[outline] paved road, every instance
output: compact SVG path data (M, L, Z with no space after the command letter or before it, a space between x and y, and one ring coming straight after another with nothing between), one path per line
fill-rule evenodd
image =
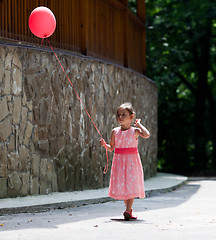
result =
M216 178L214 179L196 179L187 183L176 191L161 194L157 193L145 199L135 199L134 208L138 217L138 221L133 221L125 222L122 215L124 208L122 201L110 202L100 204L66 209L54 210L44 213L8 215L0 217L0 224L4 225L0 227L0 240L67 240L71 239L75 240L108 239L118 240L125 239L133 240L134 239L159 240L188 240L216 240Z

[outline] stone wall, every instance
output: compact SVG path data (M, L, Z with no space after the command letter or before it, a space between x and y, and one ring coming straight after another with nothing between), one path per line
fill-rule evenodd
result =
M108 186L112 154L109 152L109 172L104 176L103 171L106 161L105 151L99 144L100 137L84 110L59 64L52 52L20 47L0 46L0 198L42 194L46 194L56 191L69 191L103 187ZM105 140L109 141L112 128L117 126L115 115L116 108L124 101L131 101L137 111L137 115L151 132L151 138L139 140L139 149L142 160L146 179L156 174L157 165L157 87L153 82L141 75L126 69L103 62L62 53L57 53L59 58L82 101Z

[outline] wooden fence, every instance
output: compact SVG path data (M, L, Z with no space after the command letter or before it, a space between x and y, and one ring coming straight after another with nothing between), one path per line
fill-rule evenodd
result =
M144 74L146 70L145 55L145 0L137 0L137 17L128 9L128 0L40 0L0 0L0 41L17 41L23 43L40 44L41 40L32 34L28 26L28 21L31 11L38 6L45 6L51 9L55 16L57 23L55 32L50 38L52 45L56 48L72 51L97 58L102 59L127 67ZM47 41L43 41L45 45L48 45Z

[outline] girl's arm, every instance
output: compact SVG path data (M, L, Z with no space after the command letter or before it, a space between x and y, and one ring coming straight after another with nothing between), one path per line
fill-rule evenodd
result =
M112 130L110 143L108 145L103 138L102 140L101 138L100 142L101 146L102 146L108 150L108 151L112 152L114 150L115 146L115 139L114 130Z
M137 137L140 136L143 138L148 138L150 137L150 133L141 123L141 119L136 119L134 126L138 128L135 130L135 132Z

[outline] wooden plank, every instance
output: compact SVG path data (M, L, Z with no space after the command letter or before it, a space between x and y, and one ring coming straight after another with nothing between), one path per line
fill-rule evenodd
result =
M64 36L64 20L63 22L64 16L64 1L61 1L60 7L60 11L61 25L61 47L63 50L64 46L64 41L65 43Z
M25 41L24 34L24 23L23 25L24 20L23 15L24 17L24 4L25 0L20 1L22 2L22 3L20 7L20 14L19 19L21 27L20 29L21 31L20 32L21 36L21 40L24 41Z
M92 19L93 15L92 16L93 5L91 4L92 0L80 0L79 4L80 20L79 24L80 34L80 50L83 55L89 55L89 51L92 51L92 44L93 38L92 40L93 33Z
M56 37L57 37L58 25L58 21L57 23L58 19L56 19L56 27L55 31L52 36L52 42L54 47L56 47L57 42ZM55 16L55 18L57 17L56 8L56 1L50 1L50 8Z
M69 1L68 18L68 34L69 32L68 38L68 42L69 46L68 44L70 50L73 50L74 48L75 35L74 33L75 29L74 14L76 14L76 8L75 10L76 5L73 3L76 2L77 4L77 1Z
M28 21L30 12L29 14L28 4L29 6L29 1L25 0L24 3L23 19L23 23L22 23L24 26L24 37L25 37L24 39L25 41L29 41L29 35L28 37L29 32Z
M128 17L134 21L137 25L140 25L140 27L144 27L145 29L145 23L131 12L132 11L128 11Z
M18 7L17 0L14 0L13 9L14 9L13 13L14 11L14 30L17 37L18 31L18 20L19 22L18 17L18 11L17 10L19 6Z
M95 49L97 44L95 35L96 31L96 16L95 18L96 12L96 8L94 7L96 3L96 0L92 1L90 2L94 4L91 4L89 8L90 10L89 12L90 16L89 21L91 24L89 27L90 32L89 33L91 37L90 40L91 38L90 44L88 46L90 52L92 52L91 56L92 55L93 57L93 53L97 52L96 51Z
M72 21L75 23L71 25L71 30L74 34L73 43L73 50L76 51L81 52L80 43L81 39L80 30L80 17L79 4L79 0L76 0L74 8ZM85 18L86 18L85 22L85 26L84 26L86 34L86 39L85 44L86 44L85 48L85 52L83 53L87 54L87 48L88 42L87 44L88 34L87 27L88 11L86 11L85 14ZM84 8L88 9L88 1L90 0L86 0L85 5L86 7Z
M128 44L134 46L133 49L128 48L128 52L129 58L128 67L133 69L139 72L144 73L145 71L145 56L143 56L143 49L145 45L145 43L142 38L143 36L143 28L136 24L136 22L132 20L134 19L129 19L128 32L129 30L128 39Z
M4 1L1 1L0 3L1 11L1 15L0 20L1 18L1 24L0 22L1 26L1 34L4 38L5 36L5 13L4 8L5 10L4 5L5 5Z
M14 7L13 3L14 5L14 0L11 0L10 13L11 14L10 19L11 19L10 34L11 38L14 39L15 37L15 29L14 14Z
M143 24L143 26L140 26L141 30L140 30L141 32L139 38L140 42L139 46L140 52L140 67L139 71L143 73L144 75L146 72L146 31L145 27L146 9L145 0L137 0L137 15L139 19ZM136 25L140 25L137 23L136 21Z
M7 13L8 23L7 27L8 33L8 37L11 38L12 27L11 20L11 0L7 0L8 6Z
M64 47L68 46L69 42L69 5L68 1L65 1L64 12L64 20L65 24L64 28L65 36L65 40L66 46Z
M145 23L146 13L146 9L145 0L137 0L137 15L143 23Z
M123 39L124 43L123 41L124 51L124 67L128 67L128 53L129 49L128 44L128 34L129 36L128 31L128 12L129 12L128 8L126 9L125 10L123 16Z
M21 25L20 20L21 10L22 6L19 6L17 9L17 28L18 40L22 40L21 35L20 37L21 33ZM19 3L18 3L18 4L22 5Z
M126 6L128 6L128 0L119 0L119 2L120 2Z
M67 43L67 37L66 39L67 35L66 36L68 29L66 28L67 24L66 13L66 2L68 1L62 1L62 16L63 30L62 28L63 32L63 41L64 45L63 48L65 48L65 44Z
M60 2L58 7L59 9L58 15L59 13L59 18L60 28L59 43L60 48L62 48L63 37L62 34L63 36L62 31L62 6Z
M22 18L23 22L22 23L24 27L23 26L23 31L24 41L28 41L27 34L27 26L26 22L28 18L27 15L27 0L24 1L23 12L23 20Z
M120 64L124 66L124 20L124 13L117 11L114 16L114 52L114 57L115 61L116 61Z
M7 39L8 35L8 16L7 12L8 8L8 2L5 2L4 6L5 18L5 36Z

